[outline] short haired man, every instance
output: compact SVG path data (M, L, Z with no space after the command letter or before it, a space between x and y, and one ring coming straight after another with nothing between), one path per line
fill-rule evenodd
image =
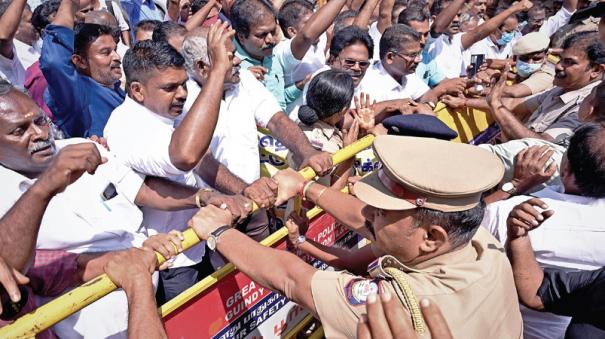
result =
M146 40L151 40L153 36L153 33L156 28L161 25L162 22L158 20L142 20L136 25L135 32L135 42Z
M169 44L178 51L180 52L185 35L187 33L187 29L181 24L177 23L173 21L165 21L160 24L155 28L153 32L152 39L159 42L165 42Z
M588 123L577 130L570 140L569 147L563 157L561 168L561 187L549 186L542 190L531 195L520 195L488 205L482 226L499 239L504 244L510 235L507 231L507 218L515 206L533 197L540 200L556 213L543 222L543 226L529 233L538 262L543 266L568 270L585 269L596 269L602 267L605 260L605 252L601 245L605 238L605 229L602 221L605 217L605 146L604 142L605 126L601 123ZM525 338L563 337L569 319L557 317L551 314L523 310Z
M19 222L23 231L39 232L36 243L36 249L63 250L77 254L106 252L125 249L142 244L146 237L140 230L143 217L138 206L142 206L177 210L195 207L196 189L178 186L157 178L146 178L120 163L113 155L99 145L83 139L73 138L55 142L48 121L40 110L29 97L5 83L0 82L0 170L3 182L3 198L0 202L0 214L10 216L13 222ZM54 330L60 336L124 336L127 326L125 316L127 308L125 295L120 291L112 293L54 326ZM49 173L62 176L73 171L72 184L62 193L63 186L52 188L45 193L33 187L38 180L49 181L40 177L47 169L58 164L59 161L62 167ZM36 199L31 199L26 209L15 210L11 207L23 196L37 192ZM42 217L34 217L33 211L39 211ZM84 171L90 172L78 177ZM24 249L29 247L23 242Z
M25 77L25 70L38 60L40 53L33 47L38 39L39 35L31 23L32 13L26 1L22 0L15 1L0 3L0 20L3 24L0 27L0 78L4 78L20 89L24 89Z
M278 13L278 21L285 38L289 40L293 39L297 34L306 34L305 30L305 26L314 13L314 8L313 4L306 0L287 0L281 6ZM290 86L305 79L310 74L323 67L326 61L327 36L324 32L311 46L299 64L294 67L291 72L285 73L285 85ZM289 46L287 42L282 41L276 48L283 48ZM325 20L333 21L335 17L320 19Z
M171 46L165 42L147 40L135 44L125 55L124 64L129 94L124 103L114 110L104 130L110 148L117 158L139 173L168 179L177 183L197 188L207 188L206 184L193 171L206 152L217 120L223 80L230 66L226 51L210 46L217 60L213 69L208 89L200 95L198 102L177 127L177 119L182 113L188 92L185 84L188 78L185 70L183 57ZM200 244L175 258L170 270L161 273L165 301L170 300L204 277L201 268L197 266L204 256L204 244ZM171 212L150 208L143 208L144 223L150 235L185 229L188 221L194 213L194 209ZM233 35L221 31L226 26L217 24L213 29L212 37L223 43ZM233 210L235 214L248 214ZM209 190L204 195L215 194Z
M319 271L290 253L260 246L226 224L232 217L216 208L203 208L192 220L192 226L200 238L217 240L217 250L256 282L285 294L290 299L319 316L327 337L356 337L357 322L366 312L365 304L376 302L375 295L379 290L389 298L398 298L410 312L417 330L423 325L416 298L428 297L440 307L454 337L475 338L522 338L522 324L510 266L501 246L480 225L484 207L480 194L495 185L500 179L502 168L497 158L477 147L433 139L392 136L377 136L373 148L383 167L355 184L357 198L312 182L307 182L297 173L291 170L280 171L274 178L278 184L280 201L296 196L298 191L349 228L372 240L371 250L383 256L369 266L370 279L344 272ZM441 167L442 163L456 164L444 172ZM261 257L264 265L255 264Z
M418 100L422 98L430 89L415 73L417 65L421 62L421 54L420 35L407 25L398 24L390 27L385 30L380 41L380 59L374 62L372 66L368 68L362 81L362 85L366 93L370 95L371 99L380 102L389 100L410 98L408 99Z
M524 97L542 92L551 88L553 85L555 73L555 66L547 60L548 56L547 53L550 41L545 35L539 32L533 32L519 38L513 46L512 51L516 62L515 66L517 75L517 83L504 89L503 96L510 97Z
M460 32L459 18L461 9L465 2L464 0L436 0L433 4L433 13L436 17L431 27L431 31L429 39L429 52L432 58L448 78L455 78L466 73L465 64L465 60L463 53L476 43L487 37L501 27L507 18L532 7L533 5L529 0L525 0L517 2L469 32Z
M288 104L294 102L301 92L297 86L287 86L285 82L285 76L293 71L322 33L324 33L345 4L346 0L338 0L332 1L324 6L309 18L300 31L292 39L282 42L278 49L276 15L272 4L266 0L237 0L231 9L231 16L232 24L237 33L234 42L236 46L236 54L241 61L241 65L243 69L252 71L255 75L275 97L284 112Z
M513 42L517 34L518 20L515 15L511 15L495 30L488 35L488 36L472 45L468 50L468 55L479 54L484 54L486 59L507 60L512 56L512 50Z
M429 16L427 16L424 8L417 6L413 6L407 8L401 12L396 23L401 24L408 25L418 33L420 37L420 42L422 50L421 55L421 61L417 66L416 71L416 75L423 80L426 84L432 88L438 85L441 81L445 79L445 76L437 66L436 62L429 55L427 45L428 36L430 32Z
M220 101L220 111L216 129L213 134L209 152L199 167L200 176L209 184L226 193L233 194L243 193L247 197L253 200L262 208L269 208L275 201L275 184L269 179L260 177L258 144L257 137L257 125L269 129L280 142L296 155L298 161L304 162L303 166L309 165L319 173L325 173L331 169L331 161L327 153L316 151L296 124L285 115L270 92L248 72L239 73L239 57L231 55L231 67L221 86L221 94L216 96ZM193 112L194 107L205 103L195 99L198 91L206 92L211 84L212 71L215 67L216 61L210 58L209 46L211 42L206 37L206 28L198 28L189 33L183 45L183 53L190 78L187 84L190 92L186 106L189 110L187 117ZM249 224L267 225L266 214L263 210L253 215ZM235 50L235 45L228 41L226 47L232 54ZM259 239L264 230L259 227Z
M95 135L100 136L112 110L124 101L125 93L120 87L119 79L122 75L120 57L116 50L117 44L111 28L94 24L84 24L77 33L73 31L75 16L79 6L71 0L63 0L52 24L47 27L40 62L41 69L48 83L48 105L54 115L56 124L67 137L85 137Z
M563 6L556 13L556 14L546 19L546 11L544 7L541 3L538 2L536 7L528 11L528 17L526 26L521 29L521 33L525 35L529 33L538 31L550 38L554 34L562 27L567 24L574 13L578 5L578 0L563 0Z

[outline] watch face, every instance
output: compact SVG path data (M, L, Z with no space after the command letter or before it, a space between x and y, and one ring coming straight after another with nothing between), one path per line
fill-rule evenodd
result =
M216 238L214 236L210 236L207 241L207 246L208 244L209 249L214 250L216 249Z
M509 192L515 189L514 185L510 182L506 182L508 183L503 184L502 189L503 191L508 192Z

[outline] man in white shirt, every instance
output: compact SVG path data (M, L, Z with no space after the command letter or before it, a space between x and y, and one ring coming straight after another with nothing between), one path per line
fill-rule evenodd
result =
M386 29L380 40L380 57L367 71L361 83L365 93L370 95L371 99L380 102L388 100L405 99L422 100L430 89L414 72L421 59L420 35L407 25L397 24Z
M506 220L513 207L533 197L541 198L555 213L543 223L541 227L529 233L536 257L541 266L559 268L570 270L590 270L602 267L605 260L605 251L602 244L605 240L605 172L605 127L598 123L590 123L579 128L571 139L569 147L561 165L561 179L563 187L549 187L530 196L518 196L488 205L482 225L486 228L504 244L507 239L507 231ZM550 313L541 313L523 309L525 338L562 338L570 318L556 316Z
M30 98L5 82L0 82L0 174L4 195L0 202L0 215L9 215L23 223L23 230L38 230L36 249L65 250L74 253L100 253L125 249L135 246L141 246L146 236L139 231L143 217L138 205L176 210L194 207L197 190L176 185L157 178L147 178L125 166L110 153L99 145L84 139L68 139L55 142L48 122L43 113ZM121 290L112 293L56 325L53 329L59 337L126 337L127 321L127 308L126 297ZM15 217L12 207L28 189L32 188L42 174L57 157L58 149L70 148L70 155L76 158L85 157L88 164L82 176L74 175L71 183L63 193L58 188L50 197L39 196L37 200L48 202L47 206L31 206L31 212L45 208L42 218L36 218L30 213Z
M11 2L6 2L0 3L0 78L4 78L19 89L23 89L25 80L25 69L38 60L40 54L32 46L38 39L38 34L31 23L32 13L25 0L16 0Z
M124 59L124 66L129 94L124 103L113 111L104 130L104 134L113 153L129 167L142 174L157 176L192 187L203 188L208 187L193 170L206 152L216 123L225 74L231 67L224 44L234 33L223 33L224 25L214 25L211 34L218 40L210 47L216 60L207 90L202 93L194 106L177 128L176 119L182 112L187 95L186 82L188 78L185 70L183 57L168 43L150 40L138 42L128 51ZM204 277L202 268L194 265L201 263L206 245L202 243L177 256L171 269L184 268L177 271L161 273L164 295L166 300L170 300ZM196 210L192 209L172 212L143 208L144 223L149 235L187 229L187 223ZM248 205L245 209L236 206L238 217L245 219L253 204L242 197L231 199Z
M561 9L554 15L546 19L546 11L543 5L539 2L536 3L536 6L528 11L528 17L527 22L521 31L523 35L533 32L538 31L544 34L549 38L561 28L568 23L571 17L576 10L578 4L578 0L564 0Z
M507 18L502 25L485 38L479 41L470 47L468 54L470 55L477 54L481 54L485 55L485 59L491 59L504 60L512 57L512 48L518 26L518 19L514 15Z
M448 78L454 78L458 77L462 74L466 74L465 53L474 44L485 38L500 27L507 18L520 12L527 10L534 5L528 0L524 0L514 3L514 4L469 32L460 33L459 23L459 15L466 0L437 0L432 6L433 15L437 15L431 27L431 31L429 41L429 53Z
M218 98L225 98L221 101L218 123L211 142L209 154L203 159L199 168L200 174L207 183L224 193L235 194L241 193L256 202L260 208L270 208L276 200L276 186L270 179L260 177L257 125L267 129L304 163L301 167L310 166L318 173L322 175L331 169L332 164L329 154L314 149L298 126L285 115L271 93L248 71L239 72L239 57L233 57L231 75L226 77L222 94ZM210 38L206 38L206 29L200 28L190 31L185 40L182 51L190 78L188 85L190 92L186 108L190 106L198 90L207 91L211 78L211 71L216 67L208 49L212 42ZM250 224L258 224L266 226L266 212L260 211L253 215ZM260 227L255 227L257 241L265 231ZM193 103L186 116L191 114L199 100ZM234 51L233 43L227 42L227 48L230 52Z

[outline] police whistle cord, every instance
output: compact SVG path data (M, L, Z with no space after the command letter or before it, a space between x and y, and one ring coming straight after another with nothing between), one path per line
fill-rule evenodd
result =
M118 288L105 273L39 307L35 310L22 316L13 323L0 329L0 338L30 338L52 326L113 291ZM332 156L333 165L335 166L343 162L372 145L374 139L374 135L368 135L336 152ZM183 252L200 242L193 229L189 228L183 232L184 239L182 242ZM308 166L298 172L307 180L312 180L317 174ZM156 252L158 267L167 260L160 253ZM228 263L224 268L234 265ZM260 243L266 246L266 240ZM254 203L253 210L258 208Z

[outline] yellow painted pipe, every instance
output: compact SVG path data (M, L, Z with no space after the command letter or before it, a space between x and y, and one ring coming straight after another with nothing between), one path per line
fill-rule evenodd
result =
M111 292L118 287L104 274L39 307L35 310L19 318L15 322L0 329L0 338L29 338L45 330ZM371 145L374 139L374 135L368 135L333 154L332 158L334 165L340 164ZM189 228L183 232L184 239L182 243L184 251L201 241L193 230ZM260 243L268 247L286 235L287 231L283 227ZM212 285L219 279L233 270L226 270L233 264L228 264L209 277L208 283ZM305 168L298 172L307 180L313 179L317 174L310 168ZM166 259L160 254L156 252L159 266Z

